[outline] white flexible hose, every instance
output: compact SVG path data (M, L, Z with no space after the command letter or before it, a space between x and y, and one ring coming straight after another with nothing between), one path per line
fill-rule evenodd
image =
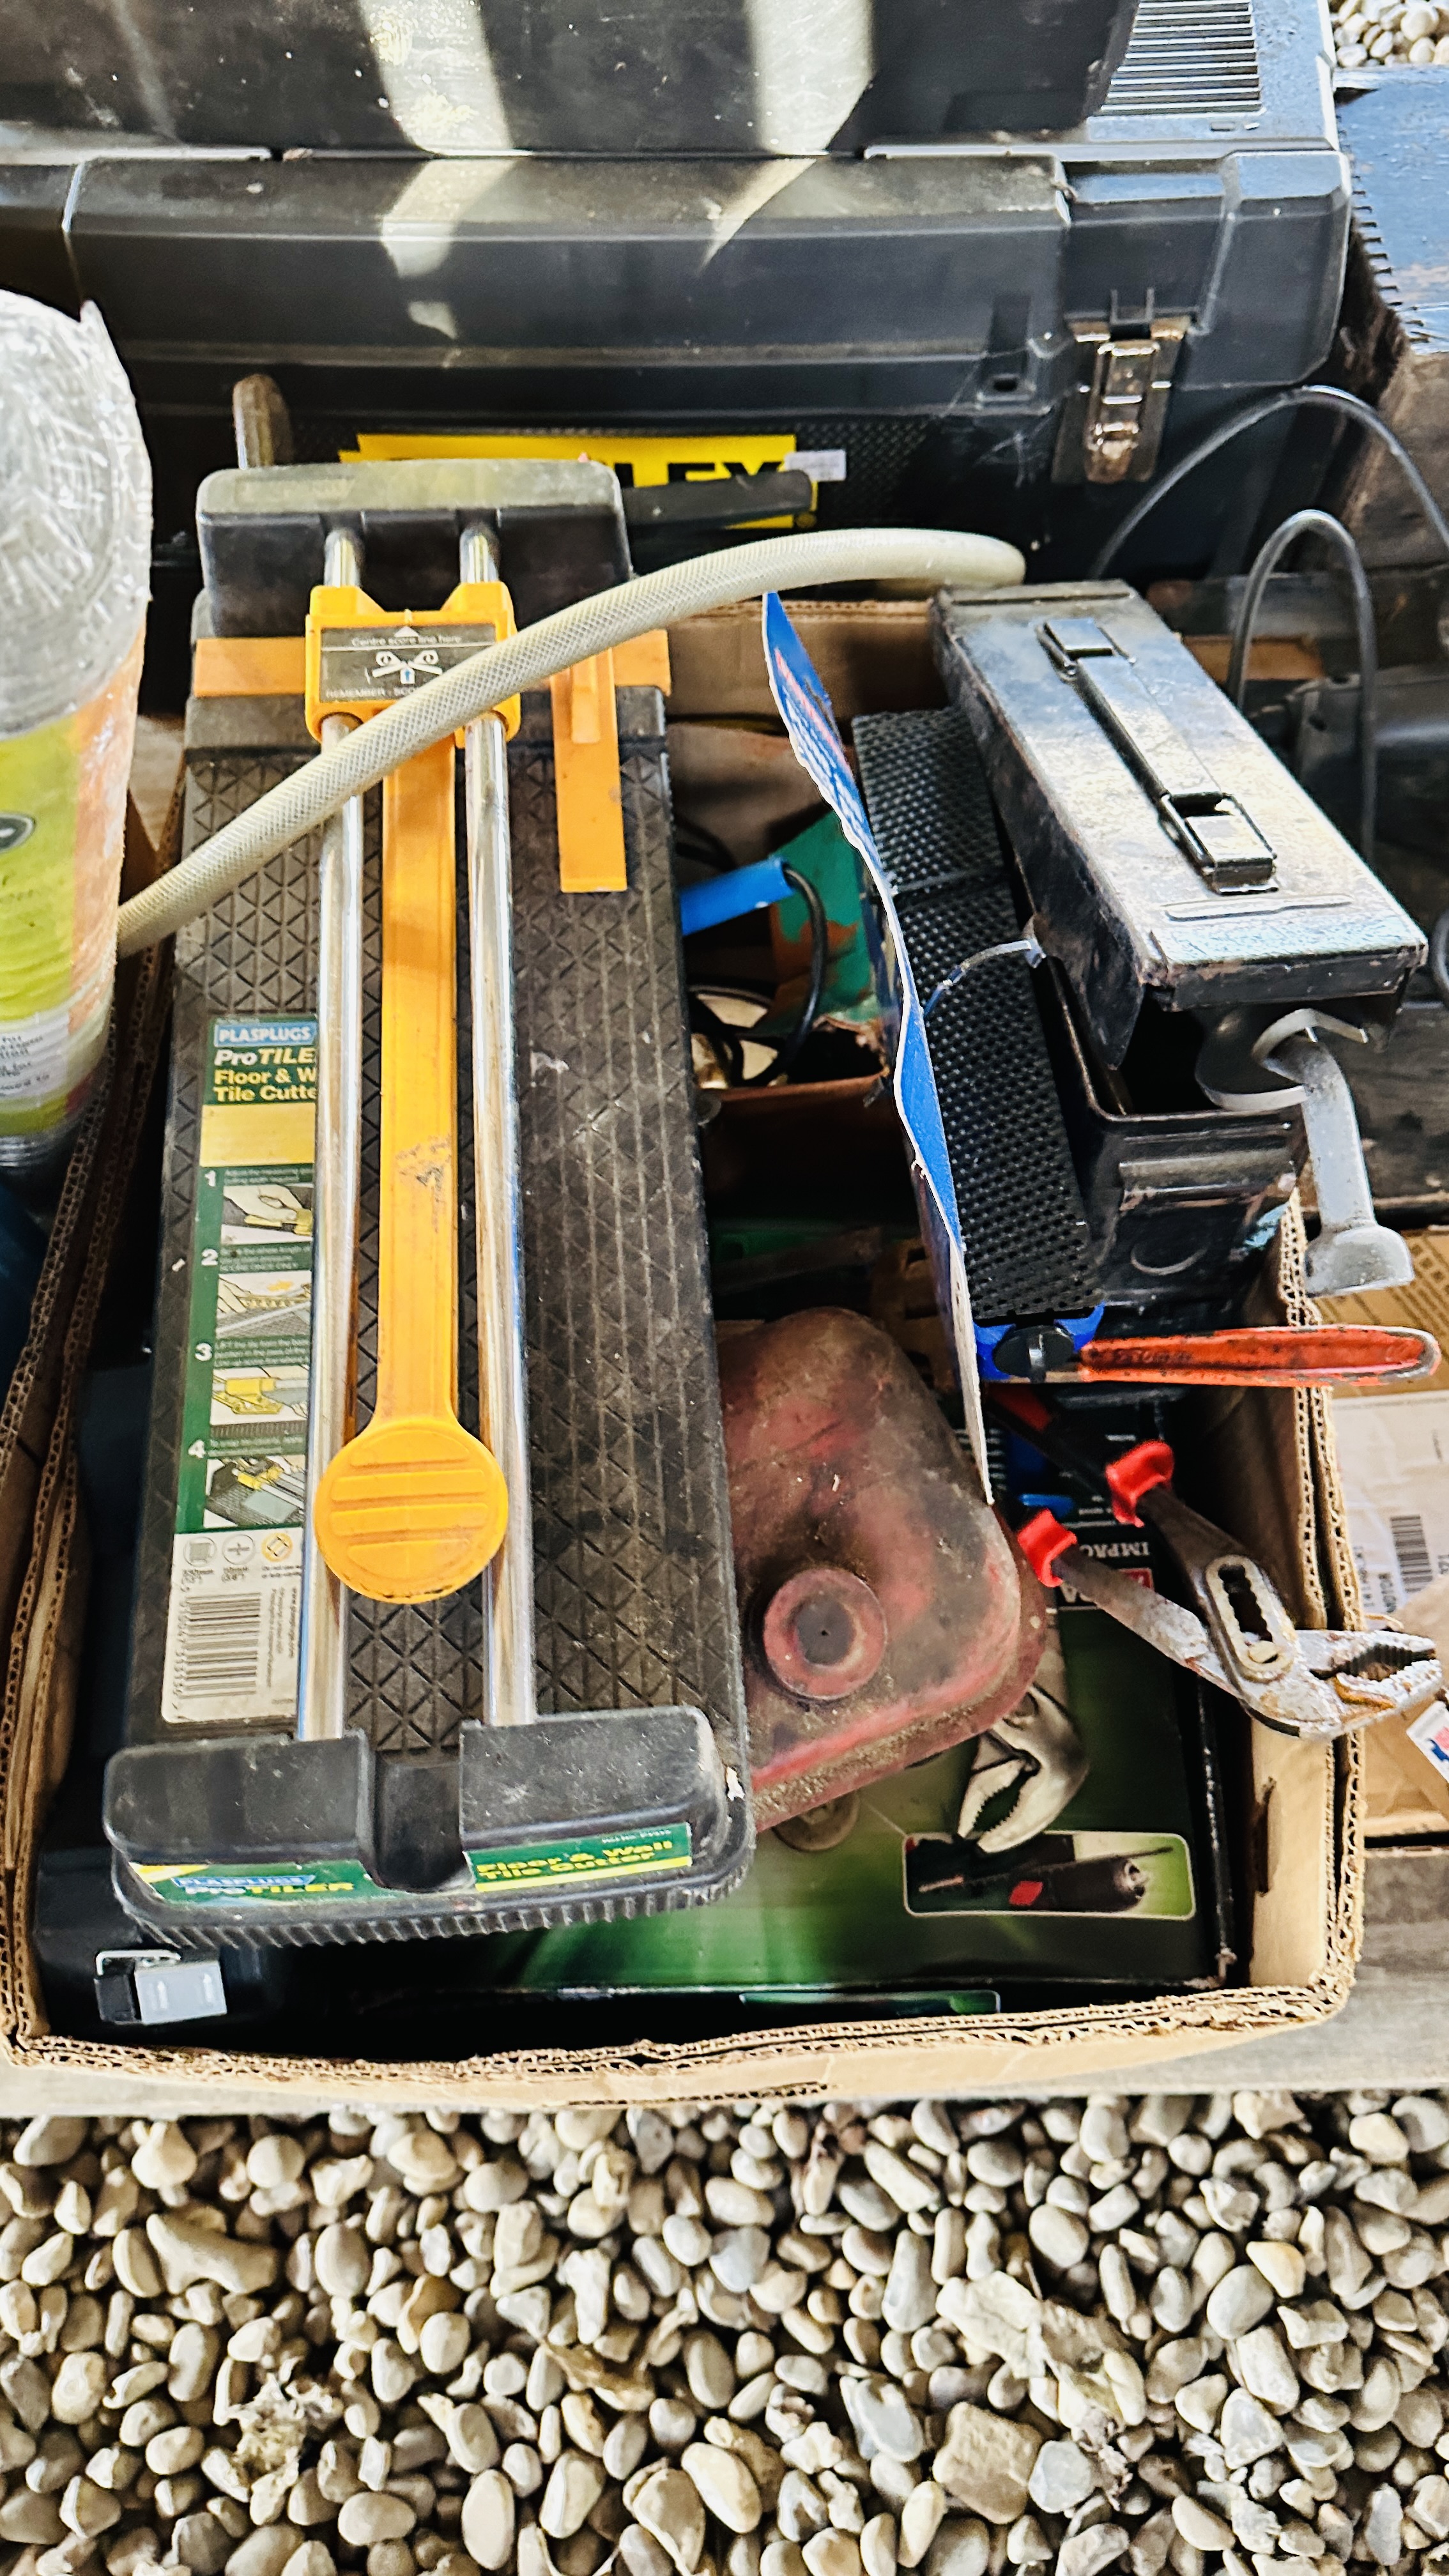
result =
M701 556L593 595L478 653L369 721L276 785L172 870L120 908L117 949L122 957L162 940L208 909L271 857L303 837L406 760L522 690L537 688L561 670L679 619L766 592L830 583L909 578L939 585L1006 587L1024 580L1025 564L1015 547L984 536L925 530L858 529L784 536Z

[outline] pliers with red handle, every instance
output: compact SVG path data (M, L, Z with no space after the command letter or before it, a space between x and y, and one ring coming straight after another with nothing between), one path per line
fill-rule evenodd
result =
M1207 1683L1234 1696L1266 1725L1306 1740L1326 1741L1392 1713L1410 1720L1444 1694L1444 1677L1433 1641L1383 1628L1357 1632L1296 1629L1267 1573L1232 1538L1186 1505L1173 1491L1174 1453L1164 1440L1143 1440L1121 1454L1063 1417L1027 1388L982 1388L989 1411L1053 1462L1105 1489L1119 1522L1156 1528L1182 1570L1198 1608L1188 1609L1087 1554L1049 1510L1039 1510L1015 1534L1039 1579L1051 1589L1062 1584L1062 1559L1072 1588Z

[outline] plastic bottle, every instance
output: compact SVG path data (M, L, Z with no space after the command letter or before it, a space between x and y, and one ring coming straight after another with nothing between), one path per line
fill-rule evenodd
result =
M105 1046L114 974L115 925L148 589L151 504L150 470L131 389L95 306L87 305L78 321L23 296L0 291L0 1169L19 1176L52 1166L76 1122Z

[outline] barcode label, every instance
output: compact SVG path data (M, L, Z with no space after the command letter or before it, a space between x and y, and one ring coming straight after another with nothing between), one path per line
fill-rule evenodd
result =
M185 1533L175 1538L162 1700L162 1718L170 1724L212 1726L252 1722L290 1722L295 1714L301 1598L301 1533L276 1528L259 1532Z
M1434 1568L1429 1554L1423 1518L1420 1514L1390 1514L1387 1519L1404 1594L1408 1596L1424 1589L1434 1578Z
M165 1725L201 1729L296 1722L304 1537L314 1189L315 1019L225 1015L209 1022L191 1257L189 1332L161 1706Z
M209 1597L193 1596L181 1601L175 1681L178 1696L189 1699L254 1690L262 1637L260 1591Z
M1410 1612L1407 1625L1417 1625L1416 1597L1449 1572L1449 1393L1427 1392L1389 1396L1340 1397L1334 1403L1334 1422L1350 1535L1366 1608L1372 1614Z

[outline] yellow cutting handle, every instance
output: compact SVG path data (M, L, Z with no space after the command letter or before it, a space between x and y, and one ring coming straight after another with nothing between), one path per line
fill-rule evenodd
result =
M450 739L415 756L384 783L383 964L377 1398L371 1423L333 1459L317 1488L313 1521L322 1555L339 1581L370 1598L399 1602L439 1598L475 1578L496 1552L506 1527L508 1494L495 1458L457 1422L457 1257L454 747Z
M453 832L454 748L451 738L409 761L384 780L383 970L377 1417L457 1413L456 940Z

